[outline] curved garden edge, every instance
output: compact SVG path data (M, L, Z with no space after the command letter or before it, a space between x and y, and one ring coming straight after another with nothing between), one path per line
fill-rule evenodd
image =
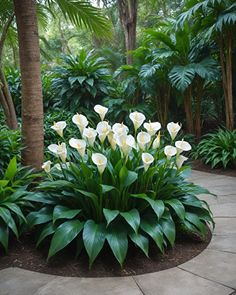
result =
M193 171L193 175L192 179L197 183L202 185L218 195L218 199L207 197L203 195L203 199L207 198L215 217L216 225L212 240L206 249L200 254L191 260L176 267L158 272L136 276L124 277L88 278L76 278L48 275L24 270L17 268L9 268L0 271L0 284L3 294L19 295L22 294L33 294L37 295L48 294L67 294L71 295L78 294L95 294L112 294L125 294L133 295L148 294L173 294L173 288L176 294L188 294L191 287L191 294L207 294L233 294L236 288L235 274L236 270L236 197L235 191L236 187L235 178L219 175L215 175L203 172Z

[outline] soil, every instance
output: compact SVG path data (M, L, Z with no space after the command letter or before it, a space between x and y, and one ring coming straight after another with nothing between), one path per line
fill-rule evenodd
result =
M226 168L228 169L220 168L216 168L212 169L211 166L205 164L200 161L202 160L193 160L195 161L191 162L192 168L193 169L205 172L216 174L224 175L229 176L236 177L236 168Z
M194 239L186 236L178 237L175 246L171 249L167 249L165 254L161 254L154 244L150 244L149 254L150 258L146 257L143 252L134 246L130 246L124 266L121 268L107 245L98 256L90 270L88 266L88 256L84 251L76 260L73 254L74 252L73 245L53 258L48 262L46 261L48 245L44 244L40 249L36 250L34 239L28 234L21 238L21 241L13 241L10 245L8 255L0 254L0 269L11 267L17 267L33 271L55 275L75 277L97 277L120 276L127 276L155 272L177 266L191 259L203 251L207 246L211 239L210 230L207 236L203 242L196 238Z

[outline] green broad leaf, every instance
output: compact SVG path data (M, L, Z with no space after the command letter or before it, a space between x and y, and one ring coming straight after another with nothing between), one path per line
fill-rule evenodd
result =
M186 220L193 224L199 231L201 233L204 235L206 234L206 228L205 224L203 224L197 215L193 213L187 212L186 213L186 217L185 215Z
M103 211L103 213L107 222L107 228L109 224L118 216L120 212L117 210L112 210L104 208Z
M5 173L4 178L11 181L13 180L17 172L17 164L16 157L13 157L9 163L9 164Z
M34 227L33 226L49 222L50 221L52 221L53 217L52 213L52 209L47 207L45 207L37 211L36 211L29 213L26 219L27 219L27 222L30 228Z
M45 181L39 184L38 188L41 189L58 189L62 188L65 189L65 187L69 187L74 188L74 184L71 182L64 180L57 180L53 181Z
M104 224L96 224L93 220L89 220L85 223L83 233L83 239L84 245L89 257L89 264L90 268L99 253L103 247L105 241L106 235L106 229Z
M141 223L140 225L141 229L145 232L150 236L151 236L162 253L164 253L164 249L163 242L164 244L163 234L160 225L155 217L149 217L141 221Z
M56 228L56 226L51 222L49 223L45 226L44 227L40 234L38 239L37 242L36 247L38 247L44 239L55 232Z
M91 198L94 202L95 203L98 205L98 196L96 194L82 190L76 189L76 191L87 197Z
M19 237L17 228L14 220L10 212L7 208L0 207L0 216L6 224L13 232L15 234L17 238Z
M185 209L182 203L177 199L172 199L164 201L165 203L166 204L170 206L175 212L178 217L182 220L185 218Z
M0 226L0 242L2 245L6 253L8 250L8 246L9 234L9 230L7 225L3 223L1 223Z
M147 238L140 234L132 233L130 234L129 235L130 239L132 240L134 244L135 244L144 252L147 257L149 257L148 253L149 249L149 240Z
M101 184L100 187L101 185L102 191L103 194L111 191L117 188L113 187L115 186L105 185Z
M52 239L48 255L48 259L64 248L72 241L73 241L83 228L84 224L78 220L73 220L71 221L67 221L61 224L55 232Z
M120 169L120 170L119 174L120 184L122 188L124 188L128 187L136 181L138 177L138 174L136 172L130 171L124 166Z
M91 86L95 85L94 84L94 79L92 78L90 78L86 80L86 83Z
M80 76L76 78L78 79L76 80L78 80L81 85L87 78L86 76Z
M9 180L0 180L0 187L4 188L5 187L6 187L9 182Z
M140 217L139 213L137 209L133 209L127 212L121 212L120 214L132 228L135 232L137 234L140 224Z
M56 202L55 197L53 197L42 192L28 192L24 197L23 199L29 201L40 203L47 204L55 204Z
M128 241L127 234L124 230L123 228L117 227L110 227L106 236L106 238L111 249L114 255L121 266L122 266L127 254L128 246Z
M158 218L159 219L160 219L164 212L165 208L164 202L161 200L154 200L150 198L145 194L132 194L129 196L136 198L142 199L149 203L149 204L155 213Z
M175 241L176 233L175 224L170 216L168 219L161 219L160 222L162 229L163 232L165 236L173 248L173 246Z
M19 206L13 203L7 202L6 202L1 205L5 207L6 207L17 215L18 218L21 218L26 224L26 219L21 210Z
M55 207L53 213L53 222L54 224L56 220L61 219L71 219L73 218L81 212L81 210L79 209L71 209L64 206L61 206L59 205Z
M93 173L91 169L85 164L84 163L80 163L80 165L82 172L84 176L84 177L89 178L93 175Z

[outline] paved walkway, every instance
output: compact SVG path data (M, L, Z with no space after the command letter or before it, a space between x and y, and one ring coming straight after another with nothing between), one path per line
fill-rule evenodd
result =
M130 277L92 278L75 278L54 276L32 272L17 268L10 268L0 271L0 295L214 295L236 295L236 178L194 171L192 178L194 182L207 188L212 192L218 195L218 198L202 195L202 199L207 200L215 216L216 226L211 243L202 253L193 259L177 267L170 269L154 273Z

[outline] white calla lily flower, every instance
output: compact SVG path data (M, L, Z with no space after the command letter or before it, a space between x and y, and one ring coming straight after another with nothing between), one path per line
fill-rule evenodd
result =
M116 134L120 136L123 135L127 135L129 131L129 129L125 124L121 123L115 123L112 127L112 132L113 130L114 134Z
M175 145L179 153L183 152L184 151L190 151L191 149L191 145L187 142L183 140L179 141L177 141L176 140Z
M70 162L67 162L60 165L59 163L58 163L53 166L52 169L56 169L60 171L62 171L62 168L65 169L69 167L70 166Z
M52 162L50 160L45 162L44 162L42 166L42 169L47 173L49 173L51 170L51 166Z
M167 157L167 159L169 159L177 154L177 149L174 147L170 145L169 145L164 148L164 152Z
M156 135L156 137L153 142L153 146L152 144L153 149L156 149L160 147L160 142L161 134L159 130L157 137Z
M174 140L179 131L180 131L181 127L178 123L171 122L167 124L167 129L170 135L172 140Z
M182 166L184 162L188 160L188 158L182 155L178 155L176 159L176 165L179 170Z
M84 137L87 141L89 145L93 147L97 134L97 131L95 129L88 127L90 128L84 128L83 135L82 133L83 139Z
M149 144L151 140L151 137L149 133L141 131L141 132L138 133L137 137L137 141L139 146L141 150L145 150L145 149L148 143Z
M108 140L110 144L112 149L115 150L116 148L117 143L116 145L116 143L115 136L113 131L110 131L107 136L108 138Z
M121 136L115 135L115 139L117 144L118 145L125 156L133 149L131 148L136 148L136 145L134 137L131 135Z
M66 144L64 143L60 143L62 144L52 144L48 146L48 149L53 153L59 157L62 161L63 162L67 161L66 160L67 154Z
M144 114L136 111L131 113L130 113L129 117L130 119L133 123L135 130L135 131L142 125L146 118Z
M65 121L61 121L57 122L54 122L53 126L51 126L51 129L55 130L59 135L59 136L63 137L63 130L65 129L66 125L67 125Z
M94 153L93 155L92 153L92 159L93 163L97 166L99 172L101 175L104 171L106 167L107 163L107 158L102 154L98 153Z
M148 122L144 123L144 127L151 136L155 135L157 131L159 131L161 128L161 124L158 122L150 122L150 121L147 123Z
M100 105L95 105L94 107L94 111L99 114L99 115L101 119L101 121L103 121L107 112L108 112L108 108L105 107Z
M77 114L72 117L72 121L75 125L76 124L80 131L81 135L82 135L84 130L88 125L89 123L86 117L87 116L85 116L81 114Z
M86 145L86 141L82 139L78 139L72 138L69 140L69 145L74 148L77 149L78 152L83 159L85 155Z
M111 130L111 126L106 121L102 121L97 124L96 130L99 136L99 138L101 142L102 144Z
M149 153L142 153L142 159L144 166L144 170L147 171L149 167L153 162L154 161L154 157Z

